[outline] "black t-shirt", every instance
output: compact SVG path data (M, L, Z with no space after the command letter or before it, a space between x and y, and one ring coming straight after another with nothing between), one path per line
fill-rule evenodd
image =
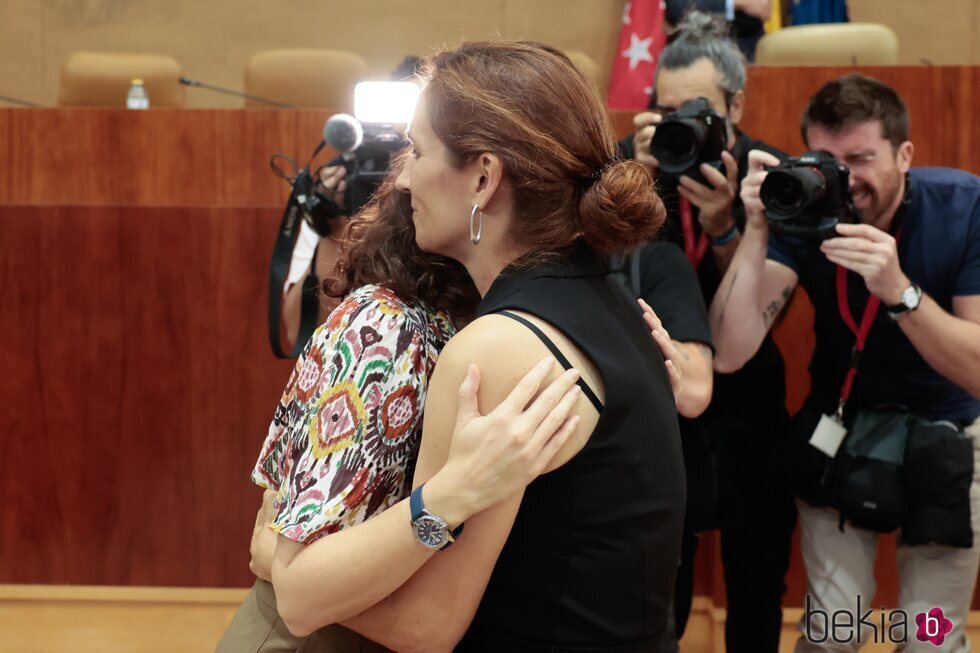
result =
M699 342L712 346L712 340L707 317L707 310L701 295L697 276L682 250L674 243L666 241L653 241L645 244L631 256L637 259L638 280L640 285L640 294L655 311L672 339L684 342Z
M765 415L783 411L785 396L785 373L781 354L768 334L757 352L738 372L730 374L715 374L712 403L707 412L725 415L744 415L748 413ZM657 180L657 188L667 208L667 217L660 237L683 249L684 239L676 181L662 174ZM783 160L786 154L738 130L732 153L738 164L738 180L742 181L748 172L748 152L754 149L764 150ZM696 271L704 305L709 305L723 277L709 248ZM666 306L658 315L666 325L675 318L672 314L675 310L690 315L691 307L685 307L679 302L673 306L667 305L659 295L663 290L655 285L643 287L642 297L656 310L657 305ZM745 223L745 212L740 197L736 196L732 211L738 230L743 231ZM623 158L635 158L632 134L618 143ZM653 271L641 271L641 279L654 280L657 274L675 274L657 265ZM701 229L697 219L698 208L691 205L696 240L700 237ZM674 340L685 340L668 327L668 332ZM653 257L647 257L643 262L649 265ZM698 341L711 343L703 338L693 338ZM682 254L684 265L691 266Z

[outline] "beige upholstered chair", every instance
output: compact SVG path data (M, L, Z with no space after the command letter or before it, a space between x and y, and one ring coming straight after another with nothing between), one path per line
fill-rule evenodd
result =
M245 93L298 106L325 107L342 111L351 111L353 106L353 88L356 83L365 79L368 71L367 63L363 58L351 52L307 49L271 50L255 54L248 63L245 72ZM257 103L246 102L246 106L261 106Z
M172 57L156 54L95 52L79 51L69 55L61 71L58 101L60 105L114 106L125 107L127 94L133 78L142 78L149 97L150 107L182 107L185 102L185 90L178 81L182 73L179 63Z
M898 39L891 29L883 25L872 23L841 23L837 24L820 24L789 27L767 34L759 41L756 53L756 63L766 65L894 65L898 63Z

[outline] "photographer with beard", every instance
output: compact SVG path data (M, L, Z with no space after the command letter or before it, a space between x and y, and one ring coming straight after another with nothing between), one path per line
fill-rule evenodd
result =
M645 164L653 174L668 211L663 242L649 243L637 252L641 295L654 310L678 348L686 348L687 356L671 357L681 369L685 391L696 382L698 369L704 369L708 394L697 410L688 411L678 402L688 481L688 501L682 554L674 598L676 638L683 634L690 610L693 588L693 566L699 531L719 527L727 595L726 645L729 653L777 653L782 622L781 603L795 517L792 499L767 472L767 462L775 442L783 437L788 417L784 405L785 380L782 357L768 336L745 367L734 374L715 374L711 393L711 334L693 304L710 303L738 245L746 219L737 191L748 169L747 153L754 148L781 154L737 129L745 107L745 61L723 22L693 11L679 25L676 36L660 55L650 110L634 118L639 131L619 144L624 155ZM724 122L724 149L718 169L706 163L699 166L700 181L687 174L678 177L665 173L650 147L658 125L667 116L700 97ZM683 285L693 272L697 280Z
M843 191L861 219L855 224L840 223L827 239L770 235L764 184L778 160L762 152L750 153L750 171L741 189L747 220L741 242L712 305L709 317L716 346L715 369L735 371L754 353L797 284L804 286L814 304L816 343L810 367L811 393L791 427L780 465L797 493L808 593L797 653L823 650L858 651L861 640L830 644L824 616L843 609L853 613L858 596L869 602L875 593L874 566L879 533L902 527L897 553L901 607L909 616L939 607L956 630L946 634L946 650L961 653L970 649L964 629L972 598L980 555L975 536L980 524L980 484L977 480L976 443L980 427L980 177L948 168L911 168L914 147L908 139L908 113L902 98L885 84L857 73L828 82L811 98L800 125L808 149L825 151L848 169ZM905 652L932 650L934 643L917 640L911 622ZM863 483L852 471L877 472L872 483ZM887 459L887 450L898 450L898 458Z

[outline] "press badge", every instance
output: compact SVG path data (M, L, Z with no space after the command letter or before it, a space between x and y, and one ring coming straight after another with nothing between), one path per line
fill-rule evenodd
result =
M834 458L847 432L847 430L839 420L838 418L824 414L821 418L808 443L831 458Z

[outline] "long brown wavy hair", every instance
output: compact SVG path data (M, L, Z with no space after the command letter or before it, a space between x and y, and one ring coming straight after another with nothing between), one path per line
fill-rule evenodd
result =
M425 83L429 122L449 152L452 163L459 168L487 151L499 156L513 194L515 218L511 239L532 251L525 259L531 261L560 252L580 236L599 253L611 253L628 249L655 237L667 213L655 190L649 173L639 162L618 160L615 136L607 110L587 77L560 51L548 45L530 41L497 41L493 42L465 42L458 47L425 59L420 76Z
M395 158L384 181L368 203L352 220L342 248L336 271L337 278L323 280L323 292L329 296L341 297L357 287L368 284L379 284L391 289L402 299L409 302L422 301L437 310L447 311L457 323L464 322L472 316L479 300L479 294L465 268L457 262L446 257L422 251L416 243L410 196L395 188L395 182L404 165L406 153Z

